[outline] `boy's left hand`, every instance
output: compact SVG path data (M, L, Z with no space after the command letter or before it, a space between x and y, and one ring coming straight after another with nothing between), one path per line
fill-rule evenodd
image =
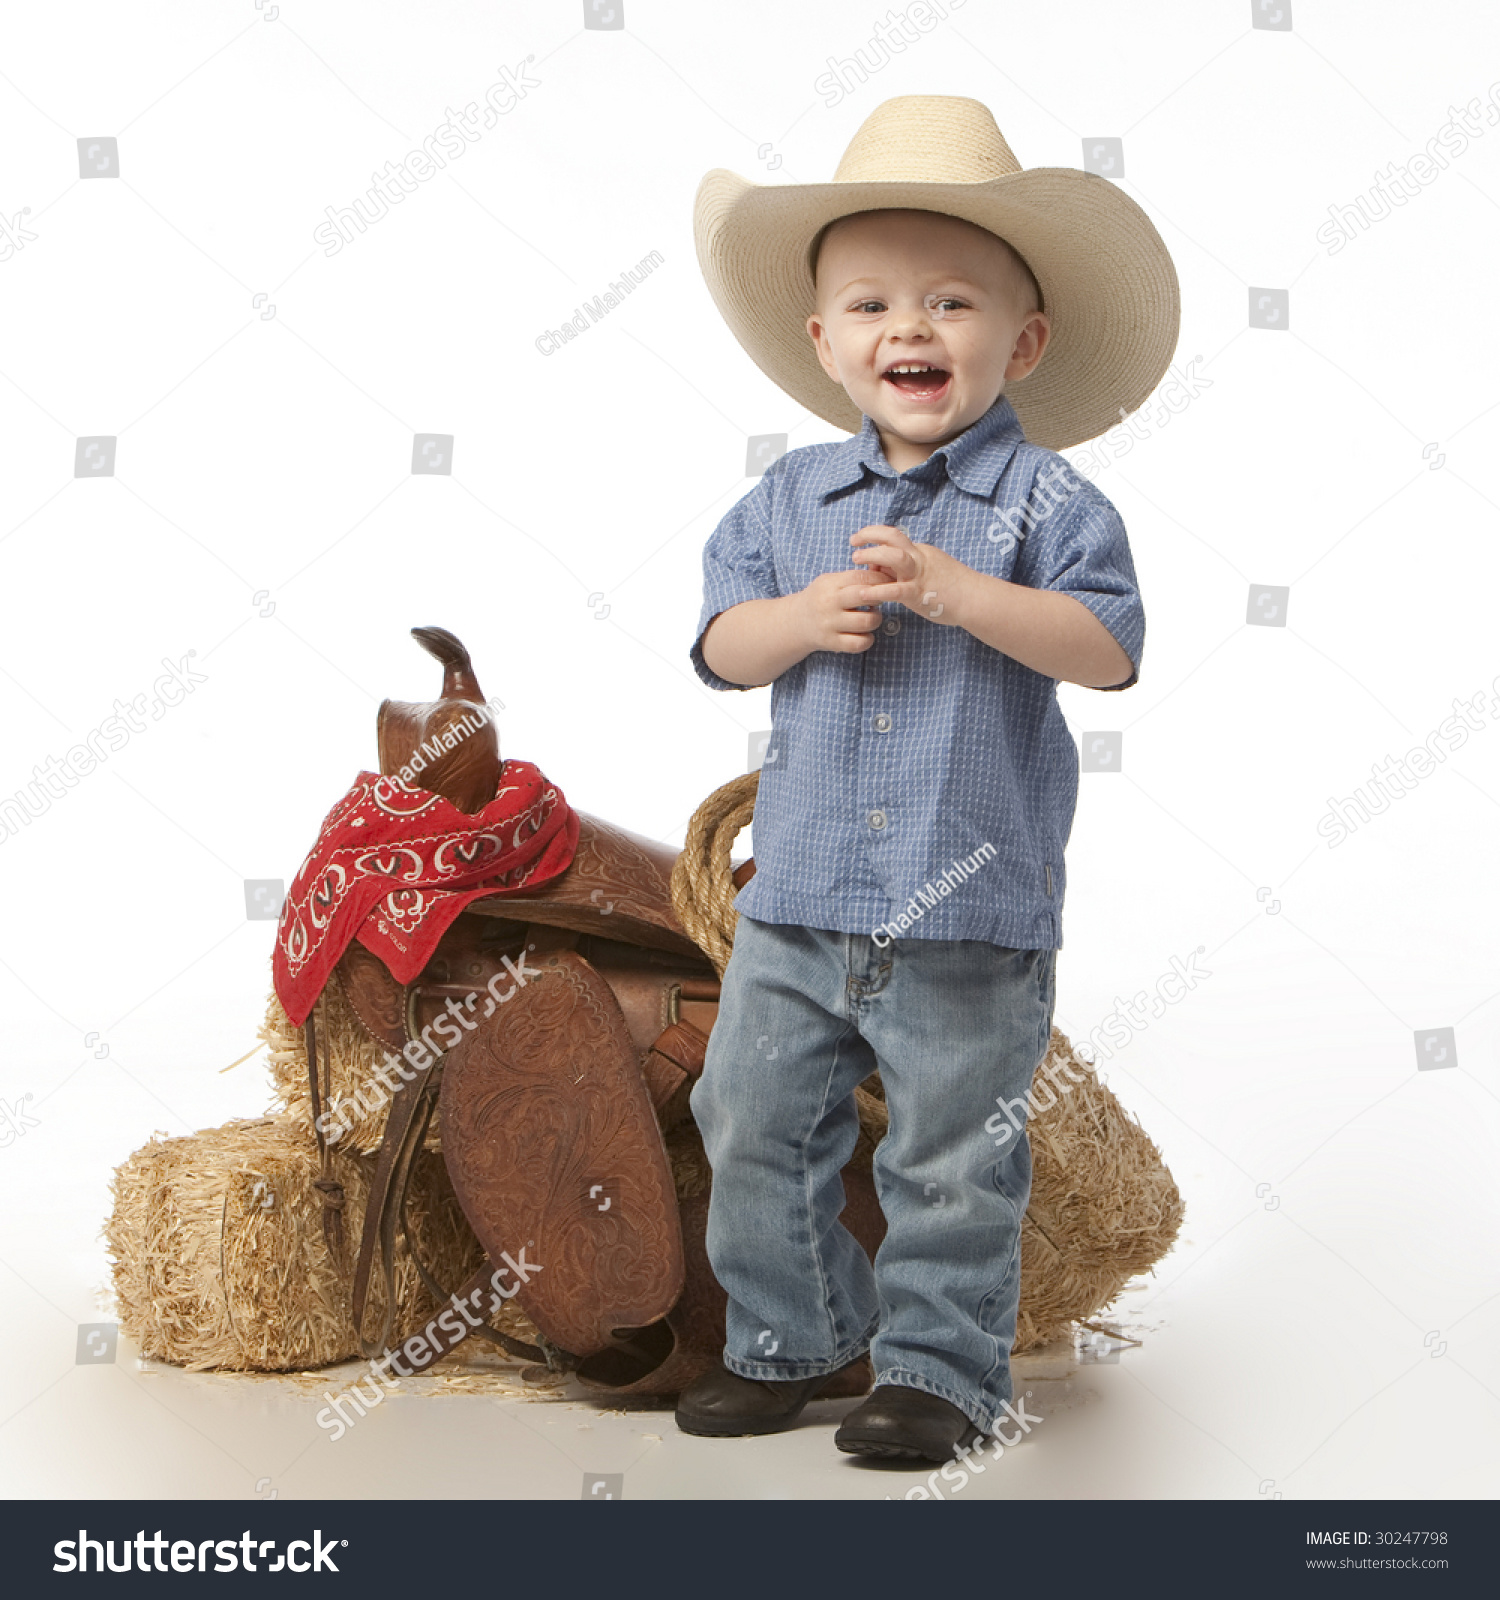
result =
M963 578L971 569L934 545L915 545L899 527L872 524L851 535L852 561L868 567L872 576L886 580L866 593L871 605L897 601L931 621L955 626Z

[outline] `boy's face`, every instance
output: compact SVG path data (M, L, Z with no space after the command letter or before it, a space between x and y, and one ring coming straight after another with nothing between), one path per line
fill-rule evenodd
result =
M817 308L806 324L823 368L878 427L888 461L899 472L926 460L937 447L966 429L993 405L1008 380L1024 377L1039 361L1051 331L1049 319L1026 304L1025 277L1008 247L993 235L963 220L929 212L889 210L842 218L825 234L817 266ZM923 371L902 376L891 369L915 366Z

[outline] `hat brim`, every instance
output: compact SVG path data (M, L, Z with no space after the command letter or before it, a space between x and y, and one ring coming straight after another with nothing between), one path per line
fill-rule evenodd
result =
M1042 290L1052 333L1041 362L1026 378L1005 385L1028 440L1056 451L1097 437L1139 407L1154 389L1175 354L1180 322L1180 289L1169 251L1144 211L1110 180L1072 168L1034 168L978 183L839 182L805 185L758 185L720 168L705 175L695 199L694 228L699 263L711 295L736 339L767 376L812 413L851 433L860 429L863 418L846 394L822 369L804 324L814 309L814 288L806 251L820 227L859 211L892 208L926 210L967 220L1005 239L1026 260Z

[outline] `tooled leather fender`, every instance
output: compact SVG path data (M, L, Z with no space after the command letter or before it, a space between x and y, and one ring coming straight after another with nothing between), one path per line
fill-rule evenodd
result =
M575 950L538 952L529 981L485 1025L446 1053L440 1097L444 1157L460 1204L491 1261L525 1250L536 1271L518 1291L518 1304L549 1342L580 1357L612 1347L614 1329L643 1327L665 1316L683 1290L685 1271L681 1225L671 1167L634 1045L609 985Z

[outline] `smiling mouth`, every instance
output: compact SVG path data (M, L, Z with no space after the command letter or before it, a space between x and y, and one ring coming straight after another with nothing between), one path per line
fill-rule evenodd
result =
M940 395L949 383L950 375L947 370L925 364L903 363L888 369L882 374L882 381L889 384L908 398L918 400L930 400Z

